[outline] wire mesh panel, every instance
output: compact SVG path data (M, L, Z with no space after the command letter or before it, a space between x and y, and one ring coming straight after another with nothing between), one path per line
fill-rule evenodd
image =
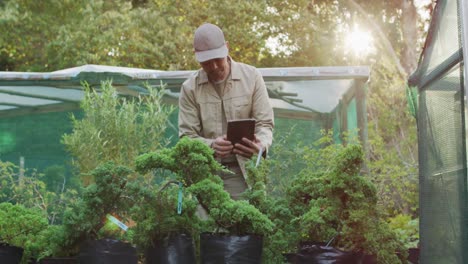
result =
M437 1L442 15L438 16L436 22L437 24L433 28L436 39L431 47L430 58L426 62L426 72L431 72L441 64L461 47L458 36L459 24L457 1L455 0L448 0L446 1Z
M452 263L468 263L466 250L467 242L467 175L466 152L465 123L465 99L463 83L463 59L460 38L461 31L459 11L459 6L463 1L451 0L439 0L435 8L424 50L417 70L411 77L409 82L418 86L419 90L419 102L417 111L420 185L420 241L421 251L420 261L427 264Z
M0 123L0 159L4 161L10 161L17 164L21 158L24 160L24 166L28 168L33 168L37 169L41 172L48 167L56 165L66 166L70 165L70 157L66 151L64 145L60 144L61 136L65 133L70 133L72 129L72 125L70 119L70 112L53 112L34 115L19 116L2 119ZM73 112L79 116L79 111Z
M460 82L460 71L458 66L450 74L439 80L434 82L424 91L420 95L419 118L418 122L419 132L420 174L420 212L421 216L420 225L420 239L422 251L421 259L422 263L463 263L464 227L466 195L466 169L463 130L463 100Z

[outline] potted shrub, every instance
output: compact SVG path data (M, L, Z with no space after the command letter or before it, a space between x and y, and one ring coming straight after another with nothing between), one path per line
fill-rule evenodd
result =
M0 263L7 264L20 263L22 258L22 263L26 263L31 257L38 253L35 251L40 232L48 227L47 218L38 210L26 208L21 205L15 205L6 202L4 203L0 203Z
M137 171L144 172L155 168L168 170L176 174L178 181L183 183L187 188L187 192L195 195L200 205L205 209L209 216L207 223L211 224L210 231L219 231L214 233L202 233L200 239L200 254L202 263L227 263L231 262L240 263L257 263L261 260L262 250L262 235L273 231L273 223L255 207L246 201L233 201L223 187L223 181L215 174L223 169L213 157L213 151L201 141L187 138L183 138L171 149L167 149L157 152L148 153L139 157L137 161ZM253 245L257 246L256 250L249 249Z
M120 217L122 221L126 220L131 206L133 202L130 197L127 188L128 176L134 172L125 166L118 166L111 162L107 162L99 166L90 173L94 178L94 183L89 185L82 190L82 195L78 201L70 206L65 212L62 225L50 230L51 245L43 255L51 255L57 257L61 257L77 255L78 263L137 263L136 249L128 243L119 240L126 239L126 233L120 231L108 220L117 221L115 217ZM116 222L123 226L122 222Z
M400 240L405 246L407 250L408 254L408 261L415 264L419 262L419 250L420 252L419 243L419 218L413 219L411 215L403 214L399 214L389 219L389 223L391 227L398 235Z
M158 169L153 180L147 184L143 184L139 183L134 185L133 194L135 198L135 205L131 211L132 219L136 224L131 228L133 241L139 248L144 249L144 254L146 263L196 263L194 242L191 236L198 235L201 223L200 219L196 216L197 204L195 197L190 195L169 173L159 170ZM163 180L165 176L172 178ZM157 181L162 182L157 185Z
M39 263L76 263L74 259L68 260L61 259L59 262L55 259L43 258L50 255L54 246L60 244L53 241L60 236L56 234L57 227L54 223L61 222L64 209L67 204L73 201L76 195L76 191L65 186L65 173L63 167L55 166L46 169L45 174L38 173L34 170L26 170L22 177L18 177L18 167L10 162L4 162L0 161L0 179L4 184L0 188L0 201L10 201L15 204L23 206L24 210L31 211L45 218L48 223L47 228L40 228L38 233L34 235L34 239L29 239L28 244L28 249L24 254L40 260ZM44 182L51 179L57 180L53 187ZM49 191L49 188L55 188L59 189L54 192ZM56 188L59 180L63 180L60 184L60 188ZM43 220L36 223L44 227ZM47 177L54 173L53 177ZM14 225L20 227L23 225ZM14 217L15 220L19 218Z
M37 243L35 243L35 247L37 254L35 257L35 262L31 263L44 264L74 264L78 263L76 258L73 254L74 252L68 254L65 252L60 250L62 246L61 244L63 241L64 235L62 227L59 225L49 225L47 228L40 232L40 234Z
M295 217L293 221L299 228L301 245L298 253L293 256L292 263L315 263L317 259L332 255L335 261L346 259L346 263L360 263L371 256L379 263L399 263L404 260L406 256L397 257L396 252L404 252L403 246L398 240L396 235L382 218L377 207L377 197L375 188L372 183L360 174L363 161L363 151L361 146L357 144L350 144L346 146L339 144L328 144L325 148L313 149L308 153L308 157L313 160L308 167L301 171L292 184L288 192L290 207ZM331 143L330 138L324 138L321 143ZM323 243L313 243L318 241Z

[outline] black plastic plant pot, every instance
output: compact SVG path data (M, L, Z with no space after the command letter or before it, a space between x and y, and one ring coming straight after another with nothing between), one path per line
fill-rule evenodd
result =
M283 254L289 263L298 264L331 264L329 263L338 264L359 264L363 263L364 256L360 253L343 251L320 242L300 242L298 253Z
M0 242L0 263L3 264L16 264L20 263L23 253L23 249L18 247L12 246L5 244L1 244Z
M409 248L408 251L408 261L413 264L415 264L419 263L419 259L420 249L418 248Z
M138 260L136 249L128 243L116 240L110 239L103 239L99 240L88 241L81 246L78 258L78 263L95 264L137 264Z
M419 262L419 253L420 249L418 248L408 248L407 251L407 259L408 263L413 264L418 264ZM401 254L402 253L398 252L395 254L400 258L401 258Z
M250 235L238 236L222 234L202 233L200 236L200 255L202 264L236 263L249 264L260 264L262 259L263 237L256 235Z
M77 258L73 257L55 257L57 258L52 257L50 258L44 258L37 262L39 264L76 264L78 263Z
M186 234L172 234L165 239L153 241L153 246L146 249L145 253L146 263L149 264L168 264L191 263L196 263L195 250L194 244L193 240L191 236Z
M296 253L283 253L282 255L284 259L285 263L295 263L296 259Z

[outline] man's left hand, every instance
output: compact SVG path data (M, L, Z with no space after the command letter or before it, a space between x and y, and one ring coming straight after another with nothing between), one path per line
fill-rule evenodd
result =
M246 138L242 138L243 144L239 143L236 143L233 150L233 153L236 154L249 158L251 158L254 154L258 154L262 146L261 142L258 140L256 136L255 136L253 141L250 140Z

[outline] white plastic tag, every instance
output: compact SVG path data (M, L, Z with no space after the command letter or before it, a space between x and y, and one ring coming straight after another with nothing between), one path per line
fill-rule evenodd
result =
M112 215L108 215L106 216L108 220L109 220L113 223L120 227L122 230L127 231L128 229L128 227L122 222L113 216Z

